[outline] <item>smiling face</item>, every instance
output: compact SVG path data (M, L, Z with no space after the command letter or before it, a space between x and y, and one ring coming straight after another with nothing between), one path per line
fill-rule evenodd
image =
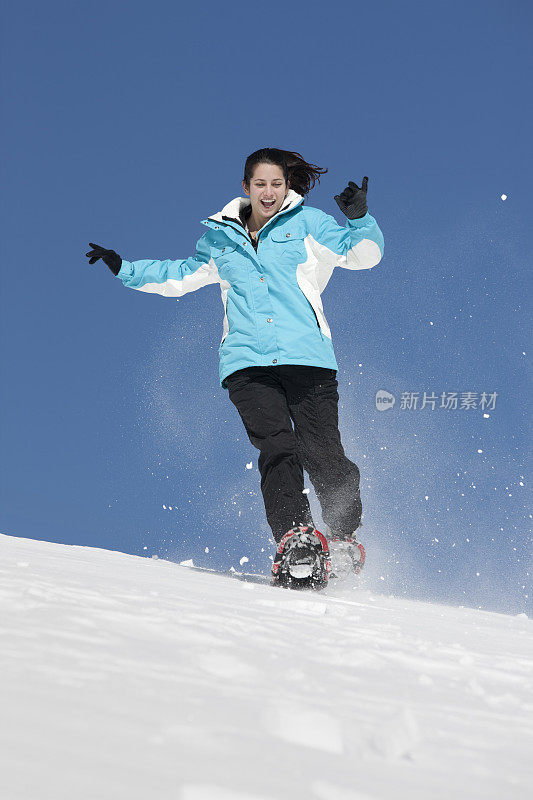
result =
M249 187L243 181L243 188L246 194L250 196L252 212L250 222L261 227L280 210L289 189L280 166L272 164L263 163L256 165Z

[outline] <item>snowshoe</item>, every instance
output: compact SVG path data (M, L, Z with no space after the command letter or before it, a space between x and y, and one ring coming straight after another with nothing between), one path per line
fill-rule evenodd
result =
M331 578L344 579L353 574L358 575L363 568L365 561L365 550L363 546L357 539L354 532L349 536L344 536L333 531L327 526L327 538L331 562Z
M279 543L272 568L272 584L292 589L313 589L318 590L324 588L328 582L331 566L327 541L323 534L318 531L311 525L301 525L293 528L286 533Z

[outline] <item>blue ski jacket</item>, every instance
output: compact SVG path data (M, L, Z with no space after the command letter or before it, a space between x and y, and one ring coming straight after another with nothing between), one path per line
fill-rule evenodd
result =
M333 217L316 208L304 206L304 198L290 189L281 208L258 232L257 253L244 223L244 211L250 204L249 198L236 197L218 213L201 221L209 229L198 241L195 255L185 260L155 260L123 261L118 276L127 287L176 299L209 284L220 284L224 313L222 338L219 349L219 380L225 389L224 378L244 367L294 364L338 369L333 349L331 332L323 310L321 295L336 266L353 270L368 269L378 264L383 254L383 236L374 218L369 214L340 226Z

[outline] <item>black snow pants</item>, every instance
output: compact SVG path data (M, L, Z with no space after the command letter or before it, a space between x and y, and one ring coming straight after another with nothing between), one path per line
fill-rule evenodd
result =
M225 379L231 402L236 406L251 442L260 452L258 464L267 519L277 543L290 528L300 524L313 524L308 498L304 491L304 469L308 474L321 506L323 520L332 529L344 535L350 535L360 524L362 509L359 488L359 469L345 456L338 427L338 386L335 369L300 365L279 365L281 366L249 367L236 371Z

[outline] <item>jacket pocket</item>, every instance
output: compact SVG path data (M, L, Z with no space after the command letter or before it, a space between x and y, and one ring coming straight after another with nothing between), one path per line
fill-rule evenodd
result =
M290 241L305 239L306 233L300 226L292 225L294 226L285 225L271 231L271 237L273 241L286 243Z
M276 244L290 245L296 242L301 245L306 236L306 232L299 227L293 226L284 226L281 228L275 229L271 232L270 237Z
M211 256L217 266L227 263L231 258L233 252L237 249L237 244L229 240L225 243L222 243L211 246Z
M280 257L285 261L292 264L296 264L305 261L307 258L305 243L306 232L294 227L285 226L281 229L272 231L270 238L272 247L276 256Z

